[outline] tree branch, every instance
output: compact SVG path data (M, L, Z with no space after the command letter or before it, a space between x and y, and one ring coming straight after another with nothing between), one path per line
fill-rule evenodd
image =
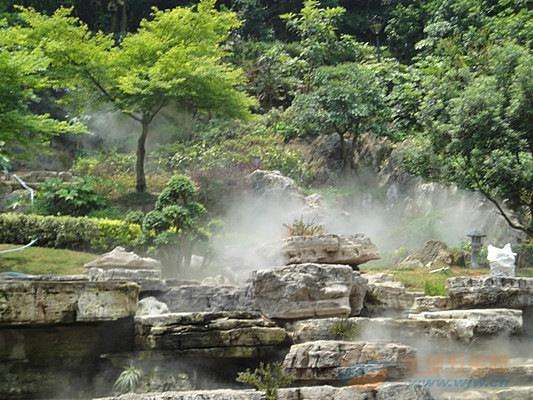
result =
M533 235L532 234L532 231L529 229L519 224L514 223L503 209L497 200L495 199L491 196L485 191L479 188L479 186L478 185L478 190L492 203L493 203L503 217L511 228L521 231L525 233L529 236Z

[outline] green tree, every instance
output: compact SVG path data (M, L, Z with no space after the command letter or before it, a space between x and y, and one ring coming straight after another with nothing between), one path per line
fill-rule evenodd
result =
M176 270L176 276L190 266L191 259L195 245L200 241L206 240L209 236L205 207L197 201L197 189L188 177L182 175L178 175L171 178L157 200L154 211L147 213L143 221L143 230L146 240L160 250L166 264L174 263Z
M56 120L47 114L41 114L33 111L31 105L37 102L41 93L52 88L54 83L45 76L51 63L40 51L29 51L14 44L7 33L0 20L0 153L4 144L10 146L18 144L26 146L31 143L45 142L52 136L64 132L79 132L83 127L79 124Z
M141 124L141 133L137 141L136 188L140 193L146 190L144 167L146 141L150 132L150 124L162 109L210 113L233 117L246 117L254 101L237 88L244 80L241 72L224 61L227 51L223 45L231 31L241 25L233 12L215 10L215 0L202 0L196 7L180 7L165 11L154 11L150 19L142 21L139 30L126 36L117 44L114 37L100 32L93 34L86 25L70 15L71 9L60 9L51 16L44 15L29 9L21 9L20 16L24 24L10 29L12 37L24 45L31 44L35 50L43 53L50 59L54 78L58 85L64 86L86 99L91 98L108 104Z
M473 65L456 67L447 59L442 60L438 69L433 66L423 69L421 85L424 95L418 115L422 130L415 136L413 148L408 158L408 163L413 171L431 179L454 183L463 188L479 191L495 206L511 227L533 236L532 218L533 204L533 136L531 132L531 107L533 103L533 59L528 50L514 43L508 44L486 48Z
M309 92L297 94L288 112L294 119L294 125L301 135L322 133L335 134L339 136L341 149L342 166L345 173L351 170L355 170L354 153L360 135L370 131L380 134L386 121L387 109L385 92L372 66L350 63L346 63L335 66L321 67L314 73ZM351 138L351 143L347 142Z

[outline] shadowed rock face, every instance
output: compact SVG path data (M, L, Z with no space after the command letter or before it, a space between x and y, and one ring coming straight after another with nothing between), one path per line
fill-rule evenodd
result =
M274 268L270 270L261 270L256 272L252 278L250 292L257 308L267 317L278 319L298 319L315 317L356 315L360 312L366 292L366 280L348 266L338 265L300 264Z
M428 390L419 385L392 382L372 385L341 387L323 386L280 389L278 395L278 400L402 400L433 400ZM102 400L265 400L265 395L254 390L212 390L210 391L168 392L163 393L131 394L107 398Z
M395 343L381 342L316 341L315 341L298 344L292 346L283 363L284 368L295 376L297 382L318 382L340 384L356 384L387 381L405 377L416 364L415 352L411 347Z
M449 301L447 307L454 308L517 308L521 309L529 307L533 307L533 278L483 277L456 277L448 279L447 284Z
M363 234L349 235L351 236L328 234L327 235L305 236L296 236L285 239L282 245L282 254L285 264L317 263L326 264L336 264L359 265L369 261L379 259L377 248L368 237Z
M256 314L244 312L220 312L218 313L174 313L155 316L137 317L135 320L137 349L142 350L176 350L180 351L197 350L203 350L206 355L225 357L248 357L252 354L254 349L266 346L284 346L288 340L286 331Z
M58 281L25 280L27 281L8 281L0 282L0 326L11 325L61 324L79 322L108 321L133 316L137 308L139 287L136 283L113 282Z

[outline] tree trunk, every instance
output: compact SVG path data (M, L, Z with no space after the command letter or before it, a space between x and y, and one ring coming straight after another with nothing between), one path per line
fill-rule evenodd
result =
M145 147L146 141L149 131L149 122L143 119L142 124L142 131L141 135L138 140L137 147L136 172L136 188L137 192L141 193L146 191L146 181L144 167L146 150Z
M348 158L348 153L349 153L346 147L346 144L344 140L344 134L339 132L337 132L339 136L340 140L341 157L342 163L342 170L343 174L347 174L349 172L350 164Z
M358 136L354 134L352 138L352 140L350 152L349 156L350 158L350 166L352 171L354 171L357 169L356 166L354 157L356 146L357 148Z

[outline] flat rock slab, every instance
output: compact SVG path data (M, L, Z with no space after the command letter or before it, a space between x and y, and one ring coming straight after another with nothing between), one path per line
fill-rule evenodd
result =
M445 393L441 394L436 398L439 400L529 400L533 399L533 386L513 386L515 387L510 387L494 389L487 389L473 390L451 393Z
M7 325L22 325L49 324L116 320L134 315L137 308L139 289L138 284L126 282L46 281L33 281L8 281L0 282L0 326Z
M161 263L154 259L141 257L134 253L126 251L123 247L117 247L111 251L100 256L96 259L84 265L88 270L89 268L112 269L116 268L129 269L161 269Z
M529 278L521 277L517 278L501 277L455 277L448 279L447 284L449 301L447 305L451 308L517 308L521 309L533 306L533 278Z
M282 244L282 255L286 264L318 263L325 264L334 264L357 265L380 258L376 247L366 235L360 234L346 236L342 235L326 234L325 235L307 236L296 236L285 239Z
M278 393L278 400L401 400L434 400L428 390L420 385L400 382L392 382L376 385L365 385L344 387L316 386L280 389ZM173 392L138 394L129 394L107 398L102 400L267 400L263 393L253 390L206 390L204 391Z
M156 296L157 299L167 304L171 312L210 312L251 310L253 307L247 293L247 289L231 285L214 285L192 284L186 284L175 287L171 287L168 291Z
M349 385L374 382L380 382L402 378L408 375L416 366L415 352L411 347L399 344L387 342L364 342L330 341L324 340L293 345L284 360L283 365L286 371L293 374L297 382L329 383Z
M253 274L250 290L250 294L261 313L270 318L291 320L315 317L359 315L366 292L366 280L348 266L340 265L306 264L298 264L257 271Z
M382 340L415 339L424 337L454 340L468 343L474 339L519 334L522 330L522 315L520 310L468 310L474 313L463 312L463 314L457 312L448 314L425 313L401 319L391 318L329 318L302 320L286 326L287 330L292 333L292 338L295 343L301 343L314 340L356 340L377 339Z
M86 271L90 281L94 281L98 282L103 281L115 281L136 282L140 287L142 292L159 292L166 291L167 287L161 276L161 271L157 269L134 269L114 268L110 269L90 268Z
M138 350L161 350L184 351L200 349L212 354L225 354L216 350L228 350L232 357L246 357L251 354L248 350L252 348L267 346L283 346L287 344L288 336L285 330L256 314L244 312L220 312L216 313L173 313L157 316L135 317L136 331L136 342Z

